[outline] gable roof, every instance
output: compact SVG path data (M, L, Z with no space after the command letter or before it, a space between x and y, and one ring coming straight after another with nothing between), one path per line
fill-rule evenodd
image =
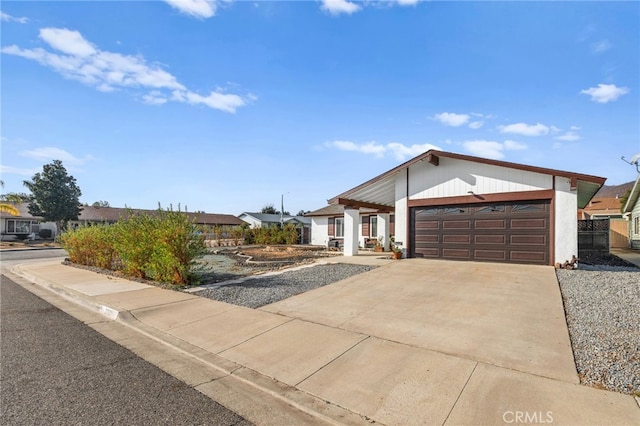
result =
M344 213L344 205L338 204L331 204L324 207L305 214L306 217L327 216L342 216ZM363 214L370 213L374 213L378 211L375 209L361 208L360 211Z
M133 209L110 207L103 207L83 206L78 219L79 221L94 222L115 222L129 215L129 212L148 214L152 215L157 213L158 210ZM198 224L207 225L227 225L236 226L245 223L235 216L227 214L196 213L188 212L184 212L191 220ZM18 203L16 206L20 212L20 218L33 219L41 220L43 218L31 216L28 211L28 203ZM6 217L19 217L15 216L6 215Z
M620 214L621 206L621 199L616 197L603 197L601 198L593 198L584 209L584 211L589 212L598 212L613 211Z
M254 213L248 212L244 212L238 216L241 218L243 216L249 216L263 223L280 223L281 218L280 214ZM282 218L283 222L297 222L305 224L310 224L310 220L303 216L299 216L283 215Z
M629 213L633 210L640 195L640 174L639 174L623 209L623 213Z
M424 161L437 165L440 157L455 159L543 174L568 178L576 182L578 193L578 208L583 208L603 185L607 178L564 171L483 158L435 150L430 150L362 184L328 200L329 204L339 204L341 198L377 204L381 206L393 207L395 203L395 175L400 172L419 162Z

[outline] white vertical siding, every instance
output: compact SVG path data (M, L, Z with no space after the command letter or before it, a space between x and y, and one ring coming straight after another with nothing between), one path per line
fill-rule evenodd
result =
M631 213L629 226L630 230L629 232L630 238L630 243L632 248L636 249L640 249L640 229L636 229L635 222L636 218L640 218L640 197L639 197Z
M455 159L440 157L439 166L434 166L426 162L420 162L410 167L410 184L409 193L412 200L416 199L435 198L468 195L469 190L479 194L501 193L549 189L553 187L552 176L544 174Z
M316 245L327 246L328 240L328 217L312 217L311 234L311 244Z
M555 206L555 263L562 263L566 261L570 261L572 256L578 256L577 217L577 189L570 189L570 179L562 177L556 177Z
M396 243L405 249L407 246L408 231L407 214L408 210L407 203L408 198L406 189L407 185L407 176L406 171L396 174L395 193L395 234L394 238ZM403 256L407 256L406 252Z

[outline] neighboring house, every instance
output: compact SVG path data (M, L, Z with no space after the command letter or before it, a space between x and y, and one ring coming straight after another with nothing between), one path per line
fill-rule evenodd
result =
M310 240L311 220L304 216L296 216L275 214L259 213L244 212L237 217L248 224L252 228L263 227L272 227L289 224L292 224L301 230L301 244L308 244Z
M628 247L629 243L629 222L622 212L622 206L620 198L616 197L600 197L596 195L585 208L578 211L578 218L581 220L594 220L609 219L609 248L621 248Z
M38 233L40 229L50 229L54 237L57 233L57 226L52 222L43 222L42 218L33 216L28 213L28 203L20 203L15 205L20 212L20 216L16 217L2 214L2 234L3 238L8 237L13 238L17 235L27 233ZM139 213L156 214L157 210L128 209L123 208L83 206L81 212L77 221L70 221L69 225L74 226L103 223L114 223L127 216L130 212ZM188 212L187 214L197 225L220 226L225 230L235 226L243 225L243 221L232 215L224 214L194 213Z
M312 231L311 244L327 246L331 243L342 246L344 242L344 206L339 204L333 204L311 212L306 214L306 217L311 219L311 227ZM389 247L390 237L395 236L395 216L390 214L381 218L389 221L388 234L385 234L385 223L380 222L379 217L378 210L363 208L359 210L358 227L358 246L364 248L371 247L378 240L388 251Z
M579 210L579 219L584 220L593 220L602 218L617 219L623 219L622 207L621 200L617 197L608 197L604 198L596 197L591 200L587 206Z
M11 203L19 212L18 216L11 215L4 212L0 213L0 227L1 239L14 239L20 236L24 236L32 234L38 235L41 230L50 230L52 236L56 236L56 225L52 222L42 222L42 218L32 216L28 211L28 203Z
M319 244L341 232L344 237L344 254L348 256L357 255L362 233L362 216L376 216L377 235L387 247L391 234L391 215L394 215L394 232L396 245L401 246L407 257L507 262L551 265L569 260L578 253L576 210L585 207L605 182L606 178L431 150L408 161L403 164L329 200L331 207L324 215L317 215L321 210L309 214L313 221L312 240ZM332 216L343 221L334 222L333 235L330 225ZM342 217L339 210L340 205L343 210ZM323 216L328 220L324 226Z
M628 199L623 209L623 213L629 215L629 236L630 246L635 249L640 249L640 173L632 189Z

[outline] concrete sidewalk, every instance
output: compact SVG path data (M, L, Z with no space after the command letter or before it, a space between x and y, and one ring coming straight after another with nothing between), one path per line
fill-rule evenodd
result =
M635 250L628 248L613 248L609 251L613 254L629 262L634 264L640 268L640 250Z
M331 322L287 312L285 301L255 310L95 273L49 261L15 266L14 272L83 306L124 324L216 369L222 378L204 383L196 388L203 392L232 390L224 379L228 377L282 401L277 410L293 409L311 416L306 418L292 416L290 422L338 424L368 424L372 421L384 424L493 424L508 423L601 424L640 424L640 407L632 396L581 386L567 368L544 364L532 359L532 370L506 353L511 349L496 347L509 339L487 341L484 349L475 341L473 351L461 343L474 337L469 328L452 340L454 349L446 352L446 336L420 344L414 342L414 334L397 340L390 331L372 329L363 315L362 321ZM400 263L419 274L419 264L385 261L372 257L381 267L353 281L347 280L324 287L324 292L336 292L334 302L339 303L341 289L361 283L372 273L382 276ZM406 320L417 322L428 311L413 311ZM304 302L314 312L313 299ZM340 313L349 312L350 306L341 306ZM416 294L405 293L401 296L408 300ZM401 326L399 321L390 328Z

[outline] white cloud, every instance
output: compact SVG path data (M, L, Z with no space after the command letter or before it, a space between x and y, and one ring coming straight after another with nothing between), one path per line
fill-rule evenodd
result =
M478 120L479 121L474 121L470 123L469 123L468 127L473 129L477 129L481 128L484 124L484 121Z
M621 96L628 93L629 89L626 87L618 87L614 84L598 84L598 88L594 87L580 91L580 94L586 94L590 96L592 101L600 103L606 103L617 100Z
M511 140L507 140L502 143L496 141L480 140L469 140L471 141L466 141L462 144L466 151L481 157L493 159L500 159L504 158L504 150L524 150L528 148L526 144Z
M0 174L15 174L25 176L32 176L41 171L41 169L35 168L30 169L28 168L19 168L10 166L0 165Z
M577 126L572 126L571 125L570 130L572 130L576 131L581 129L581 127Z
M202 104L214 109L230 113L256 99L253 95L242 95L225 93L221 88L204 96L189 90L171 74L154 64L148 64L144 57L127 55L101 50L84 38L79 32L66 29L45 28L40 30L40 38L54 49L63 53L54 53L41 48L24 49L14 45L1 48L2 53L14 55L33 60L56 71L65 77L90 85L103 92L109 92L119 89L135 89L149 91L139 96L143 102L157 105L170 100L193 104Z
M434 119L445 125L453 127L457 127L461 126L465 124L469 121L470 117L468 114L460 114L445 112L438 114L434 115L433 118Z
M556 136L555 139L565 141L576 141L581 139L581 138L577 133L573 131L569 131L560 136Z
M500 143L495 141L479 140L471 140L463 143L463 147L469 152L475 155L486 158L496 159L500 159L504 158L503 150L504 146Z
M612 48L613 46L608 40L604 39L599 41L591 44L591 51L596 54L602 53Z
M531 125L523 123L517 123L504 126L497 126L501 133L519 134L525 136L539 136L548 134L550 130L548 126L538 123L535 125Z
M346 14L351 14L358 11L362 9L361 5L345 0L322 0L322 4L321 9L326 11L333 15Z
M23 24L25 24L28 22L28 18L24 17L14 17L6 13L0 11L0 19L1 21L10 22L15 22Z
M354 142L337 140L337 141L324 142L323 146L327 148L333 148L345 151L356 152L376 156L374 157L382 158L388 153L392 154L396 160L401 161L408 158L414 157L431 149L439 150L440 148L434 145L428 144L416 144L409 146L400 143L394 142L384 145L373 141L360 144Z
M85 39L82 36L79 32L66 29L52 28L44 28L40 30L40 38L55 49L72 56L83 57L94 55L97 51L93 45Z
M406 146L402 144L398 143L387 143L387 149L392 152L396 160L400 161L404 160L408 158L414 157L432 149L436 150L440 150L440 148L434 145L426 143L427 144L414 144L410 146Z
M172 7L188 15L198 18L209 18L215 15L217 8L217 0L163 0Z
M397 0L397 3L401 6L413 6L419 3L419 0Z
M143 102L150 105L161 105L167 102L168 99L159 91L152 91L147 94L143 95L142 98Z
M62 149L54 147L44 147L42 148L37 148L32 150L28 150L20 152L20 155L25 157L34 159L40 161L46 162L54 160L59 160L65 163L73 165L81 165L92 159L91 155L84 158L77 157Z

